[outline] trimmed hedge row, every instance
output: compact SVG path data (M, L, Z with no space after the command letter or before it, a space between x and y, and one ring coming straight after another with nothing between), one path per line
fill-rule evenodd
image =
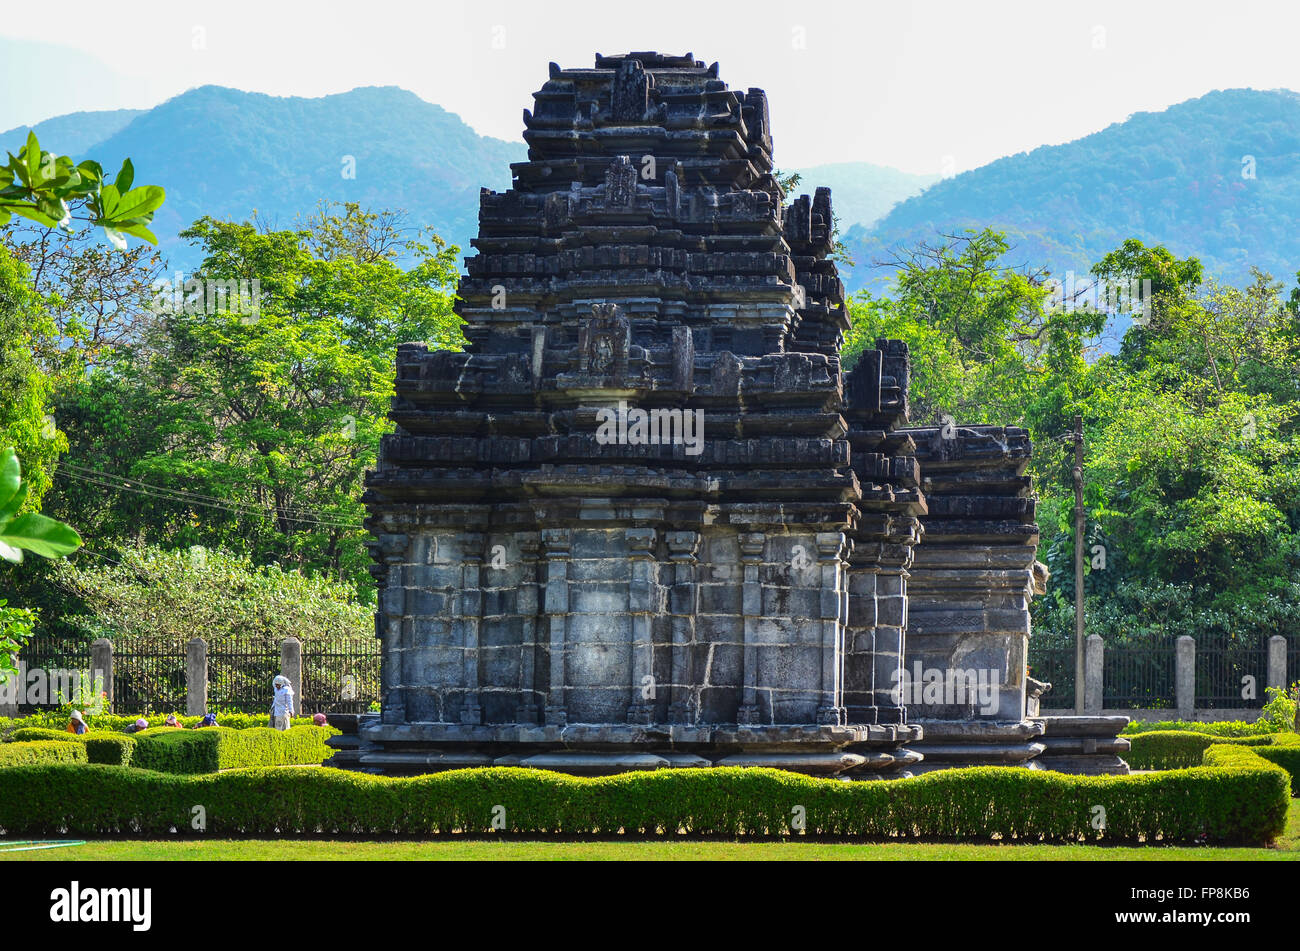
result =
M1165 721L1141 721L1133 720L1128 723L1120 733L1125 736L1153 732L1166 732L1170 731L1199 733L1225 737L1237 737L1267 734L1274 731L1275 727L1266 720L1248 721L1237 720L1205 722L1177 720Z
M84 744L63 742L56 740L39 740L26 742L17 742L0 745L0 773L12 767L29 766L37 764L73 763L86 763L88 759Z
M169 773L205 773L244 767L319 764L334 754L334 750L326 745L326 740L339 732L331 727L297 726L284 731L261 727L240 730L223 727L184 730L163 727L147 730L135 735L136 743L131 761L132 765L145 769Z
M89 762L109 765L130 766L137 741L132 736L110 733L91 733L83 736Z
M1280 767L1288 772L1291 778L1291 796L1300 796L1300 734L1277 734L1278 740L1268 746L1251 747L1251 751L1260 757Z
M54 741L73 742L80 742L85 736L58 730L41 728L19 728L4 738L6 742Z
M0 735L22 728L41 728L63 730L68 722L67 716L53 711L47 711L16 718L0 718ZM87 722L96 730L123 732L142 716L152 724L161 725L164 716L139 714L86 714ZM252 714L228 713L218 715L219 726L235 729L244 729L269 726L268 714ZM202 720L201 716L178 715L178 719L185 728L193 728ZM310 716L292 718L291 726L312 725L313 721Z
M1128 737L1132 748L1123 757L1133 769L1156 770L1187 768L1202 764L1204 751L1214 744L1236 744L1254 746L1270 744L1273 734L1252 735L1237 737L1222 737L1204 733L1173 731L1154 731L1135 734Z
M214 774L181 776L113 766L29 765L0 771L0 828L6 835L157 836L174 832L186 836L317 836L416 837L450 833L585 836L785 836L797 830L801 816L808 836L860 839L1001 841L1269 843L1283 831L1289 801L1287 777L1281 769L1257 758L1235 759L1224 768L1203 767L1142 775L1092 777L996 767L945 770L893 782L840 782L767 769L722 768L669 770L590 778L519 768L468 769L410 778L388 778L342 771L246 769ZM1104 811L1104 828L1093 828L1099 805ZM206 824L193 828L200 806Z

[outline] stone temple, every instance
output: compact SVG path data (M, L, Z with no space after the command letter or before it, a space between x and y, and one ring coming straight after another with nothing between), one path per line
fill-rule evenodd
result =
M458 291L467 345L464 353L400 346L390 434L366 483L382 656L382 714L363 718L335 765L404 774L475 765L526 765L595 775L629 769L764 764L819 775L866 779L967 762L1029 763L1048 751L1051 727L1026 715L1026 655L1037 543L1026 431L1006 426L908 429L908 349L898 341L878 340L846 374L839 355L849 320L834 261L830 190L787 200L773 173L770 120L764 91L728 89L715 64L650 52L597 57L593 69L554 66L524 118L528 160L512 166L513 188L481 194L480 230ZM1113 770L1114 724L1079 721L1054 752Z

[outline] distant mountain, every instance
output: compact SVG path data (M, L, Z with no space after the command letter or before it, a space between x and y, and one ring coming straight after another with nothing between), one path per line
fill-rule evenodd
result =
M830 187L833 195L833 210L844 233L854 224L869 228L901 201L919 194L927 187L940 180L940 175L920 175L908 173L889 167L862 162L828 164L791 170L801 175L799 191L811 194L816 187Z
M122 109L107 111L71 113L39 122L32 126L23 125L0 133L0 158L6 152L15 153L25 142L30 131L35 131L43 149L54 153L85 157L95 145L121 130L145 110Z
M77 117L61 117L37 125L43 146L83 157L94 157L114 173L124 157L132 158L138 182L165 186L168 199L154 220L154 230L174 266L189 270L199 263L196 251L175 235L202 215L243 220L256 210L259 216L280 227L292 227L297 216L311 214L320 200L356 201L372 209L402 209L408 213L408 225L432 225L441 236L468 251L468 240L476 233L479 189L486 186L501 190L511 183L509 163L525 159L525 145L481 136L455 115L397 87L367 87L320 98L276 97L209 85L188 91L133 117L97 140L88 132L74 149L65 138L41 132ZM88 123L109 124L102 113L90 113Z
M938 232L989 225L1008 232L1016 247L1007 262L1050 266L1055 274L1084 274L1096 260L1130 236L1164 244L1178 255L1198 255L1213 274L1240 281L1253 263L1288 282L1300 266L1300 95L1291 91L1218 91L1156 113L1142 113L1074 142L1014 155L942 181L859 162L801 168L800 192L831 186L844 241L857 266L843 271L850 290L886 279L889 270L873 267L893 246L935 240ZM511 184L509 164L526 158L525 144L480 136L457 116L397 87L369 87L320 98L280 98L207 85L187 92L146 111L82 112L36 124L45 147L80 157L93 156L113 171L126 155L134 159L138 181L166 186L169 195L154 224L174 267L189 270L197 264L196 251L174 237L201 214L242 219L254 212L283 228L314 210L319 200L353 200L373 209L405 209L412 225L430 225L465 252L476 231L479 187L502 190ZM0 134L0 148L16 148L27 133L24 126Z
M1234 89L1214 92L1155 113L1143 112L1079 140L1014 155L934 184L917 196L901 202L872 227L853 226L843 238L857 264L845 281L855 289L883 276L871 266L896 245L935 240L938 231L989 225L1008 232L1016 247L1008 263L1047 264L1060 276L1070 269L1082 276L1094 262L1129 236L1164 245L1179 256L1196 255L1216 276L1241 281L1253 263L1289 284L1300 265L1300 96L1295 91Z

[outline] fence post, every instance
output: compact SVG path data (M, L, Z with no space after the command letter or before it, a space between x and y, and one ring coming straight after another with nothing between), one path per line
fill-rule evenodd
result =
M187 715L204 715L207 711L208 690L207 643L202 637L197 636L186 643L186 683Z
M1269 640L1268 649L1267 682L1266 686L1284 689L1288 686L1287 675L1287 639L1280 635L1272 635Z
M90 673L92 685L102 676L103 691L106 695L104 699L104 711L111 714L114 710L113 661L113 644L108 638L98 638L92 642L90 654Z
M302 715L303 711L302 676L302 644L296 637L290 637L283 640L281 646L281 674L289 680L293 688L295 697L295 711L297 715Z
M1176 640L1175 663L1175 698L1179 719L1192 720L1195 714L1195 660L1196 650L1195 639L1189 635L1181 635Z
M1085 713L1099 714L1103 707L1103 679L1104 641L1100 635L1092 634L1087 637L1085 645Z

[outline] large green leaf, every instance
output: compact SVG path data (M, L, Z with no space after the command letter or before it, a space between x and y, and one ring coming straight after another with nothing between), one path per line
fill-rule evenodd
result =
M142 186L131 190L118 198L118 190L113 186L104 186L100 193L106 196L112 194L117 200L111 204L105 197L105 218L107 222L129 223L151 213L163 204L165 197L165 190L159 186Z
M5 527L10 520L16 516L26 502L29 492L29 483L23 482L20 486L19 491L12 496L9 501L0 506L0 536L4 533Z
M131 235L142 239L154 245L158 245L158 240L155 234L142 224L134 224L125 226L119 225L111 226L112 230Z
M128 157L124 161L121 169L115 179L114 185L120 193L126 194L130 191L134 178L134 171L132 161Z
M0 451L0 510L18 493L21 482L21 467L14 447L8 447Z
M34 512L17 517L5 527L0 535L0 542L11 547L25 549L47 558L58 558L76 551L82 544L81 538L73 528L48 517Z

